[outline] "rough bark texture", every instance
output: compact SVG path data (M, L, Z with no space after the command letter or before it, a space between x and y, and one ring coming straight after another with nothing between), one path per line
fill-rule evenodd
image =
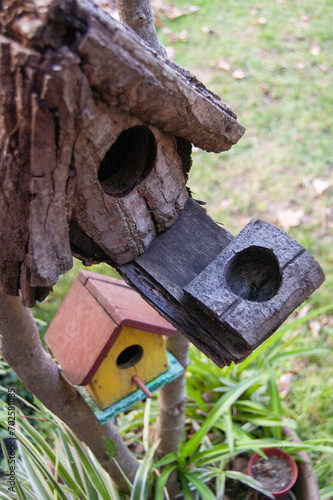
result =
M184 372L184 374L161 389L160 388L158 399L158 417L156 425L155 435L156 439L160 439L160 443L157 449L157 454L161 457L169 453L177 453L180 443L184 427L186 400L186 377ZM166 347L175 357L186 371L189 361L188 351L189 347L189 342L180 332L176 332L172 337L168 337L166 341Z
M38 331L30 310L24 307L19 297L13 297L0 293L0 349L3 357L10 365L27 388L75 432L78 437L88 445L104 468L108 471L120 488L126 491L127 485L115 462L109 460L104 444L104 437L108 437L115 443L116 449L115 458L130 481L133 481L138 464L133 454L128 450L114 425L110 423L101 426L85 402L73 387L62 376L57 366L45 352L42 347Z
M72 254L81 258L88 264L103 261L120 265L132 260L146 249L158 233L171 226L178 217L188 197L185 185L190 159L188 141L207 150L220 151L229 149L245 133L232 111L193 77L162 58L132 31L100 10L89 0L11 0L4 3L0 18L0 149L0 224L1 244L0 253L1 289L6 293L16 295L21 287L24 304L31 306L46 296L61 274L72 266ZM123 190L119 188L120 177L127 177ZM147 136L145 146L141 147L141 135ZM151 15L144 6L144 17Z

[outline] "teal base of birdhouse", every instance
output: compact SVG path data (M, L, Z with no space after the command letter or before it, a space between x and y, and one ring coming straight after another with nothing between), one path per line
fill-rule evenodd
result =
M103 410L98 407L97 403L94 402L86 389L82 386L77 388L93 412L100 423L103 424L112 418L127 410L137 403L146 398L146 396L140 388L136 390L125 397L117 401ZM184 373L184 369L182 366L171 353L167 351L168 369L157 377L145 384L151 392L154 392L177 378Z

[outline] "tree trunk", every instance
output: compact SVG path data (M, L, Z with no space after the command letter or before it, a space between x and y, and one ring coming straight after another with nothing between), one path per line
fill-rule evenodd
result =
M0 344L1 353L5 361L11 366L27 389L33 393L46 407L54 413L70 427L80 439L86 443L116 483L122 490L127 491L127 485L115 462L109 460L104 444L104 438L108 437L114 442L116 449L115 459L129 480L133 481L138 465L137 460L127 448L114 425L110 423L101 426L85 402L74 388L62 377L61 373L56 365L43 349L34 319L29 309L24 307L19 297L12 297L0 293Z
M158 405L159 410L155 434L156 439L160 439L160 443L157 449L157 454L161 457L169 453L177 453L181 439L184 426L185 417L186 395L186 373L159 390ZM167 337L166 346L184 368L186 371L189 361L188 351L189 349L189 342L180 332L176 332L172 337Z
M161 439L156 452L159 458L169 453L178 453L179 448L184 429L186 402L186 375L185 372L180 377L159 390L158 403L158 417L155 430L155 439ZM172 337L167 337L166 346L184 368L185 371L189 362L189 342L180 332L176 332ZM166 486L171 499L181 492L181 486L178 480L177 472L173 471L169 477Z

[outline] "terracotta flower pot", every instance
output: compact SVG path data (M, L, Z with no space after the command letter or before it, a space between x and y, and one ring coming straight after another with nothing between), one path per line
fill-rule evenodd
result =
M311 461L308 455L305 451L295 453L295 456L300 460L297 462L298 468L298 477L296 482L293 488L297 500L320 500L320 495L319 490L318 483L311 464ZM282 430L284 436L289 436L293 442L300 442L300 440L295 432L288 427L283 425Z
M286 464L288 464L292 472L292 478L288 486L283 489L278 491L274 491L270 490L273 495L277 500L281 500L285 498L290 490L296 482L298 474L298 468L296 463L294 459L287 453L279 449L272 448L268 448L263 450L267 457L273 457L273 456L281 458ZM262 458L258 453L255 453L250 459L248 463L248 476L254 477L253 471L253 467L258 460Z

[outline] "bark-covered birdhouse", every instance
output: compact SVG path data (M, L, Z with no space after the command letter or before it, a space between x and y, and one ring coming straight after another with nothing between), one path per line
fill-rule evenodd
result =
M6 118L0 126L0 157L4 159L4 174L0 179L0 233L7 237L0 246L0 287L6 294L21 295L25 305L30 306L46 297L60 275L72 267L72 256L78 257L87 265L102 262L112 265L130 285L195 345L219 366L241 361L278 328L288 315L324 281L323 271L308 252L279 229L260 221L253 221L236 237L211 219L203 208L190 197L186 182L191 163L191 144L208 152L227 151L240 140L245 131L232 110L193 76L151 49L129 29L98 9L91 0L29 0L9 3L0 17L0 108L5 110ZM98 359L106 356L105 345L114 341L115 336L101 331L95 325L85 346L82 335L72 343L72 332L62 336L64 362L57 356L64 369L73 367L72 350L80 359L78 372L87 370L77 383L91 384L91 393L95 379L84 379L93 372ZM81 363L80 350L91 344L88 355L88 363ZM108 310L108 319L122 326Z
M172 335L176 330L140 297L141 296L122 281L94 273L81 271L54 318L45 336L45 340L59 363L64 373L72 384L85 387L91 398L98 405L97 416L102 422L118 414L146 396L151 397L151 393L177 377L184 371L181 365L166 351L163 335Z

